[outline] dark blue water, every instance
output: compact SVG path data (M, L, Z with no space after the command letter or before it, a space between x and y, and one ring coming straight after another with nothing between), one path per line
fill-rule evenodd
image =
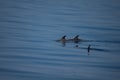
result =
M120 0L1 0L0 3L0 80L120 80L120 4ZM60 43L54 40L60 39L63 35L67 35L67 39L72 38L77 35L79 35L81 39L87 40L85 41L77 43L69 42L64 46ZM90 43L91 49L88 54L87 48ZM77 45L79 47L74 47Z

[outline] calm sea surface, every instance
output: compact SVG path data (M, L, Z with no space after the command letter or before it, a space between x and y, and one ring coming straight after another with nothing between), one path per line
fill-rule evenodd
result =
M0 80L120 80L120 0L0 0ZM67 42L65 46L64 46L59 42L54 41L61 38L64 35L66 35L68 39L72 38L77 35L81 38L88 41L82 41L76 44L72 42ZM88 54L87 48L90 43L91 49ZM79 47L74 47L77 45Z

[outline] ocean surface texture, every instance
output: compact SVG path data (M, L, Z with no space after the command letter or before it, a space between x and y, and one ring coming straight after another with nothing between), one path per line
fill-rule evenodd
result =
M0 0L0 80L120 80L120 0ZM67 42L63 45L62 43L55 41L59 39L66 34L68 40L79 34L79 38L85 40L78 43L71 42ZM87 49L88 45L91 45L89 53Z

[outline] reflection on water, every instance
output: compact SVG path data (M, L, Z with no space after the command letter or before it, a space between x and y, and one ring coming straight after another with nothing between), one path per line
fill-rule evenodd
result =
M116 0L109 0L109 2L106 0L65 0L67 1L62 0L58 1L59 0L11 0L13 1L7 0L1 0L0 3L0 61L0 80L58 80L119 80L120 78L120 38L120 15L119 17L120 9L119 11L120 5L119 6L120 1ZM67 41L64 40L60 41L61 36L67 35L66 36ZM80 35L77 43L75 36Z

